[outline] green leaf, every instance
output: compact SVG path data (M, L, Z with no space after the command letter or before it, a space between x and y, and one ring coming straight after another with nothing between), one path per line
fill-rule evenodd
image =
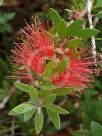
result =
M66 114L70 113L66 110L56 105L52 104L46 107L46 108L55 113L60 114Z
M53 95L46 97L43 102L42 106L45 107L54 103L56 98L56 95Z
M43 97L45 97L49 95L49 90L41 90L40 96Z
M69 57L68 59L67 57L66 59L60 62L57 66L55 70L60 73L62 72L67 68L70 61Z
M10 33L12 32L12 29L11 24L9 24L8 22L4 24L6 25L3 26L4 31Z
M3 86L2 90L0 87L0 101L3 101L4 99L8 94L10 87L10 85L5 79L2 84L2 88Z
M78 6L76 0L71 0L72 4L74 5L77 10L78 8Z
M52 28L52 32L54 35L57 31L58 25L61 20L61 18L57 11L53 10L55 9L50 8L49 11L49 13L51 20L54 24Z
M34 114L36 111L35 107L34 109L33 109L29 111L24 113L24 121L28 121Z
M59 25L58 24L61 20L61 18L59 14L57 13L58 12L51 8L49 9L49 13L52 23L53 21L55 25Z
M12 109L9 113L9 115L16 116L21 114L23 113L18 113L13 110Z
M3 15L1 13L0 16L0 28L7 22ZM1 31L1 30L0 29L0 31Z
M102 127L99 123L92 121L91 126L91 130L92 136L101 136L102 134Z
M32 86L31 86L21 83L16 82L15 85L17 88L29 94L31 99L34 103L37 103L39 100L38 90L36 89Z
M39 100L38 90L33 87L35 86L30 86L29 93L31 100L32 101L36 104Z
M76 48L72 50L73 54L72 56L78 55L78 50ZM80 57L81 56L77 56L78 60Z
M33 109L34 109L34 105L31 104L27 102L28 103L23 103L19 105L13 109L9 112L9 115L16 115L21 114L29 111ZM16 113L17 113L18 114L16 114Z
M97 15L96 13L96 17L100 18L101 20L102 18L102 11L100 11Z
M77 36L79 30L82 28L83 20L78 20L74 21L71 25L68 26L67 31L67 36Z
M79 11L81 11L85 9L85 3L86 5L85 0L81 0L78 5L79 9Z
M96 36L99 32L99 31L95 29L85 28L86 29L82 29L78 32L78 36L84 38L88 38L94 36Z
M41 86L41 90L52 90L56 87L49 81L47 82L45 82L44 85Z
M96 6L97 8L102 7L102 0L97 0Z
M0 68L4 73L8 73L9 69L7 65L1 57L0 60Z
M91 136L91 134L87 131L75 131L71 133L73 134L71 135L76 136Z
M5 91L6 89L8 91L10 89L10 85L5 79L2 84Z
M52 74L53 73L54 61L52 61L48 63L47 66L47 67L43 76L45 78L43 79L48 79L48 76L49 78Z
M96 108L95 109L96 115L101 121L102 117L102 99L101 99L97 101L95 101L94 105ZM101 81L100 84L101 85L102 85ZM98 85L98 84L97 83L97 85Z
M59 38L62 40L66 37L67 33L67 28L66 23L63 19L59 22L58 26L58 30L57 30Z
M72 88L55 88L52 92L52 94L55 94L60 96L68 94L76 90Z
M16 82L15 81L15 86L19 89L24 92L29 93L29 90L30 86L22 83Z
M35 129L35 131L37 135L41 132L43 125L44 118L43 115L42 110L38 111L37 111L34 119Z
M9 21L13 19L15 15L15 12L11 12L13 13L5 13L4 16L5 20L6 18L6 21Z
M82 39L80 38L76 38L71 40L70 40L67 45L66 48L74 49L78 47L82 42Z
M60 129L60 119L59 114L53 112L47 109L47 112L50 118L54 125L57 129Z
M87 128L89 131L90 127L90 117L84 112L82 112L81 115L83 122L83 123L86 129Z

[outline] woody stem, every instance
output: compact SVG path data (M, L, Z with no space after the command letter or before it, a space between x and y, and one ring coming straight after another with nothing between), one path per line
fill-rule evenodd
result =
M90 29L93 29L94 28L93 24L91 10L92 12L92 5L94 1L95 0L87 0L87 13L89 24ZM91 39L92 45L92 51L94 56L95 62L96 60L96 44L94 36L93 35Z

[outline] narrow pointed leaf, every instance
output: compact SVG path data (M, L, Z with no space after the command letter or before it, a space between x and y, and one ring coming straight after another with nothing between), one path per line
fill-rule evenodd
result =
M69 57L68 59L67 57L66 59L60 62L57 66L55 70L60 73L62 72L67 68L70 61Z
M67 33L67 28L66 23L63 19L59 22L58 26L58 30L57 31L60 39L62 40L66 37Z
M67 48L74 49L78 47L82 42L82 39L80 38L75 38L77 39L73 39L69 41L66 47Z
M60 95L59 96L68 94L76 90L72 88L56 88L52 91L52 94Z
M53 112L47 109L47 112L50 118L54 125L57 129L60 129L60 119L59 114Z
M61 20L61 18L59 14L58 15L57 11L51 8L49 10L49 14L52 21L52 23L53 21L55 25L59 25L58 24Z
M77 36L79 30L82 28L83 20L78 20L74 21L71 25L68 26L67 31L67 36Z
M16 87L22 91L29 93L29 88L30 86L25 84L16 82L15 85Z
M19 105L13 109L9 112L9 115L14 115L15 114L16 116L16 112L18 114L21 114L29 111L33 109L34 109L34 105L27 103L23 103Z
M15 85L17 88L29 94L29 95L31 99L34 103L38 102L39 99L38 90L36 89L32 86L27 85L22 83L17 83L16 81Z
M59 22L61 21L61 18L57 11L51 8L49 9L49 13L51 20L54 24L52 28L51 33L56 34Z
M36 89L32 86L30 86L29 93L31 100L32 101L36 104L39 100L38 90Z
M34 119L35 129L35 131L37 135L41 132L43 125L44 118L43 115L42 110L38 111L40 112L37 111Z
M60 114L66 114L70 113L66 110L56 105L53 104L46 107L46 108L55 113Z
M56 98L56 95L52 95L47 97L46 97L44 101L43 102L42 106L45 107L54 103Z
M43 76L45 79L46 79L51 76L53 72L54 62L55 61L52 61L48 63L47 66L47 67Z
M36 111L35 107L34 109L33 109L30 111L24 113L24 121L28 121L34 114Z
M84 38L88 38L94 36L96 36L99 32L99 31L95 29L85 28L86 29L82 29L78 32L78 36Z
M22 113L18 113L13 110L12 109L9 113L9 115L16 116L21 114Z
M56 87L49 81L48 82L46 81L44 85L41 86L41 90L52 90Z

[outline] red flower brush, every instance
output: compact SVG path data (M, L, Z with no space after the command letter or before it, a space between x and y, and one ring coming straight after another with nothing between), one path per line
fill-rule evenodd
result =
M16 43L16 47L15 48L12 52L13 52L12 56L13 62L15 62L17 67L18 66L20 67L24 66L24 71L23 71L20 73L19 74L20 79L32 79L32 77L30 73L28 72L33 72L38 74L42 74L44 72L45 68L45 64L46 59L52 59L54 56L54 50L53 43L50 37L49 37L44 29L40 28L40 30L31 26L27 23L26 24L26 30L22 30L22 36L23 38L21 43Z
M94 60L93 62L92 57L89 56L90 52L89 54L88 52L86 56L86 51L81 49L76 55L74 54L73 50L67 48L65 51L64 47L60 48L54 47L54 45L51 38L50 37L42 27L40 27L40 29L30 26L27 22L26 25L26 30L22 30L22 35L23 39L21 43L17 43L15 49L12 51L13 53L12 57L14 62L16 63L16 66L22 67L23 65L24 69L20 71L17 77L17 78L21 79L34 81L34 78L32 73L35 73L40 76L43 76L47 63L47 61L45 60L51 61L49 60L54 59L55 64L55 68L60 62L60 58L62 60L69 57L70 61L64 71L60 73L57 72L53 73L50 79L51 79L52 84L58 87L63 87L82 88L90 87L92 82L93 82L92 77L93 71L92 67L94 64ZM59 53L59 55L55 54L54 50L57 50Z
M91 54L89 53L88 53L83 57L85 53L84 54L85 50L81 50L80 52L75 55L73 55L73 50L69 49L68 50L67 48L65 57L69 57L70 58L70 62L69 62L67 67L66 68L63 72L58 74L58 73L53 74L53 76L51 78L53 84L58 86L61 87L68 87L79 88L83 88L90 87L92 82L93 82L92 75L94 71L92 67L94 66L94 60L91 58L93 57L87 56Z

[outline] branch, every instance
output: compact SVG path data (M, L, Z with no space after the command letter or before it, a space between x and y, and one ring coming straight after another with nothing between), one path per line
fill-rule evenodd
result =
M92 30L94 28L92 20L92 16L91 12L92 8L93 0L87 0L87 13L89 24L89 26ZM92 50L94 57L96 63L96 45L94 36L93 35L91 39L92 43Z

